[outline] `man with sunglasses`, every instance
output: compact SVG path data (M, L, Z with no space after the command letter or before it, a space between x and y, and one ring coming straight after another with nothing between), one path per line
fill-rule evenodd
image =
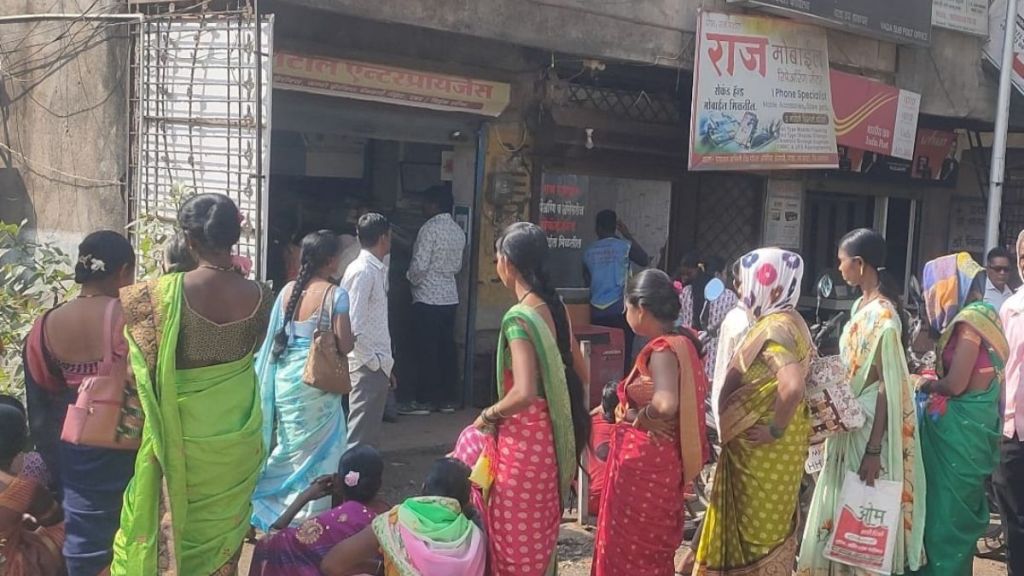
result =
M1013 295L1013 291L1008 285L1011 268L1011 255L1005 248L998 246L988 252L986 269L987 275L984 300L993 306L998 311L1009 297Z

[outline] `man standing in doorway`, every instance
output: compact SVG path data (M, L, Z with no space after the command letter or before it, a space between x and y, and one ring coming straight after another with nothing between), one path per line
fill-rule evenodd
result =
M624 317L624 296L625 286L630 273L630 262L645 267L649 265L650 258L633 238L625 224L618 220L617 214L611 210L603 210L596 215L596 233L599 239L588 247L583 256L584 277L591 290L591 322L595 325L622 329L625 337L624 370L629 369L634 335Z
M993 306L998 312L1006 300L1013 295L1013 290L1009 288L1008 284L1011 262L1011 255L1005 248L997 246L988 252L986 262L987 277L985 287L984 301Z
M348 291L350 303L349 313L352 332L356 339L354 349L349 355L352 390L349 395L348 450L360 444L377 445L389 391L393 383L392 373L394 364L388 321L388 305L386 285L388 271L384 262L391 249L390 225L382 214L370 212L360 217L357 228L357 235L362 251L346 271L341 286Z
M424 193L424 211L428 219L420 229L415 240L412 259L407 275L412 287L413 315L417 354L417 375L413 389L399 391L414 397L404 398L398 409L400 415L427 415L433 410L449 413L455 411L457 391L456 345L454 339L454 326L459 297L455 276L461 271L466 240L465 233L452 217L454 201L450 189L445 186L434 186Z

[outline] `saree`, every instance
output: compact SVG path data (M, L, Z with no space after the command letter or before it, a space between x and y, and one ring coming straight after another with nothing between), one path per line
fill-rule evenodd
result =
M63 522L48 526L43 526L30 529L24 525L23 516L35 512L32 505L40 501L40 495L56 509L56 504L49 498L43 485L24 477L8 477L6 486L0 493L0 508L4 511L0 525L0 572L6 576L59 576L65 573L64 559L61 550L65 534Z
M198 576L233 573L243 540L250 527L251 498L263 457L258 387L250 353L232 362L200 368L177 369L176 354L184 294L182 273L125 289L122 295L127 321L130 366L134 375L145 414L143 436L134 477L125 494L120 530L116 535L111 575L142 576L168 572Z
M525 339L530 341L536 353L540 373L538 397L528 409L502 421L497 428L497 434L486 450L490 463L493 482L487 494L486 509L492 576L537 576L555 574L558 530L564 503L568 498L577 467L570 403L564 365L560 357L555 337L541 316L528 305L516 305L505 314L499 339L497 357L499 397L503 397L512 386L511 357L508 346L510 340Z
M383 556L385 576L427 576L442 575L483 576L487 559L487 549L481 529L464 515L458 501L450 498L430 496L410 498L400 505L373 520L372 529L377 538Z
M956 307L959 311L953 316L943 316L945 322L936 349L940 361L935 366L940 379L950 367L946 365L961 338L980 339L979 360L971 374L973 378L986 358L991 367L991 382L985 391L966 391L959 396L949 397L934 393L921 399L925 409L919 414L922 457L926 473L927 486L924 543L929 562L915 574L951 576L973 574L973 559L978 540L990 524L986 481L998 464L1001 433L1000 399L1009 349L997 311L989 304L979 301L963 305L974 279L985 271L971 259L967 263L958 257L957 284L967 285L967 290L946 289L947 298L934 297L931 301L947 310ZM933 262L938 264L953 258L948 256Z
M802 400L782 437L771 443L757 447L743 435L748 429L773 423L779 381L775 375L781 368L796 362L806 371L811 355L811 339L805 323L793 309L785 309L762 316L748 331L730 363L730 370L737 369L742 375L740 386L732 392L724 391L721 409L722 450L716 469L710 502L697 551L695 575L791 575L797 546L795 533L798 525L798 496L809 442L810 420Z
M840 352L852 391L866 416L865 426L857 430L838 433L827 439L825 445L825 463L817 481L804 532L797 574L803 576L848 575L870 573L827 560L823 554L835 524L839 496L846 473L858 473L874 421L879 388L884 382L887 402L887 430L882 440L881 453L882 470L879 479L897 482L903 485L901 508L902 521L896 533L893 572L899 575L918 568L925 562L923 541L926 495L924 464L919 456L920 444L914 397L901 340L901 323L895 307L883 298L865 304L859 299L854 305L851 319L844 328L840 341ZM878 378L872 378L872 369L876 365Z
M363 504L355 501L347 501L339 506L324 512L304 522L299 527L290 527L260 540L255 546L248 576L321 576L320 565L322 560L335 545L358 533L371 524L376 514Z
M346 445L347 430L341 395L322 391L303 382L302 375L313 342L309 338L291 337L284 353L275 359L272 353L274 337L282 326L285 306L283 290L275 302L266 338L256 359L255 367L260 383L261 408L263 415L262 440L269 452L254 493L252 523L259 530L267 532L300 493L318 477L335 472ZM291 523L295 526L329 509L329 500L323 499L306 504Z
M602 498L591 575L596 576L615 576L632 573L641 573L650 576L672 576L674 572L674 556L684 533L684 486L697 475L706 459L708 449L704 427L704 400L707 385L700 356L688 338L679 334L655 338L641 351L629 376L619 384L619 415L623 417L628 409L640 410L649 405L654 393L654 385L649 367L651 354L667 350L677 358L679 372L678 390L679 398L676 433L670 440L654 438L620 417L613 430Z

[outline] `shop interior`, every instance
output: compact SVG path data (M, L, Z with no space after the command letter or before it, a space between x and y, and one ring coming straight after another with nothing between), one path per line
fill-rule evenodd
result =
M405 357L413 344L406 340L411 333L411 288L406 278L416 234L426 219L423 210L422 191L439 184L462 190L473 188L473 170L453 170L455 149L476 148L474 121L461 116L334 97L275 90L271 142L272 146L268 230L268 279L277 290L287 282L285 256L288 243L299 243L304 235L322 228L353 236L359 215L372 210L386 215L393 226L389 274L389 319L397 358ZM396 369L399 381L412 362L397 362Z

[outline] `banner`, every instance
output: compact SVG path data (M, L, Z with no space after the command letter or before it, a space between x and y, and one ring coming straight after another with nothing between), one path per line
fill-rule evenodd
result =
M932 22L933 26L959 31L974 35L987 36L989 27L988 16L988 0L933 0Z
M902 180L929 181L944 187L956 187L959 171L958 135L954 132L919 128L915 142L913 159L905 159L879 154L875 152L842 145L839 146L839 171L860 173L875 179L893 182Z
M1005 21L1007 6L1006 0L993 0L989 10L989 28L988 40L983 49L983 54L997 69L1001 69L1002 53L1002 48L1005 37ZM1014 55L1012 75L1012 82L1019 92L1024 93L1024 50L1024 2L1018 1L1014 42Z
M728 0L754 6L762 6L790 14L803 15L856 33L869 35L895 42L927 45L930 41L932 18L931 0Z
M765 204L763 239L763 245L790 249L796 251L800 251L803 229L802 223L803 201L803 181L781 180L770 178L767 183L767 190Z
M548 262L545 266L552 286L563 287L578 286L583 276L582 262L583 236L583 226L592 227L593 223L585 222L585 218L590 180L588 176L544 172L542 177L538 224L546 234L549 248Z
M913 157L920 102L920 94L900 89L865 77L832 70L830 75L837 144L862 149L909 160Z
M274 88L299 91L436 110L468 113L498 117L510 102L510 85L505 83L411 70L383 65L334 58L307 56L277 50L274 57L273 76Z
M823 29L786 20L746 15L702 12L698 23L688 165L691 170L745 170L834 168L838 165L828 70L827 38Z

